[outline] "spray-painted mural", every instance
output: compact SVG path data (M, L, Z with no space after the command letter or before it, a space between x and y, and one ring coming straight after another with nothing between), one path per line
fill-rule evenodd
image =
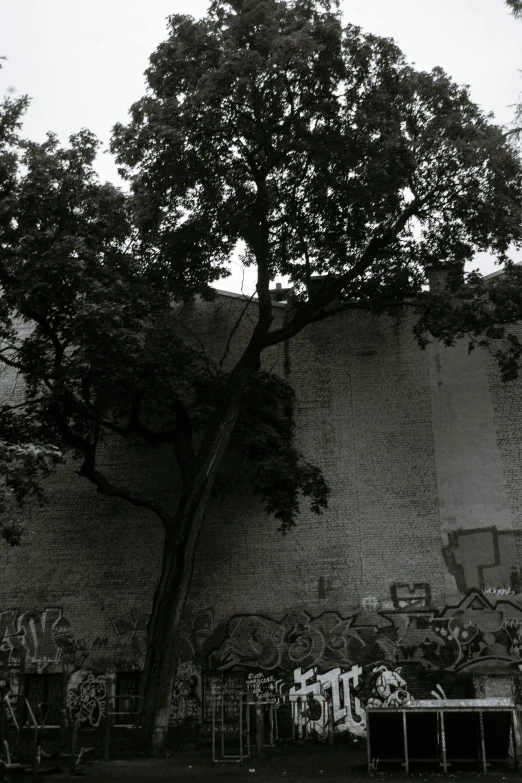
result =
M355 736L365 736L366 722L364 707L356 694L363 668L354 665L350 670L343 671L338 667L322 674L314 667L304 672L300 667L294 671L294 684L289 691L289 700L294 705L293 717L300 735L304 732L324 736L330 729L331 723L335 732L348 732Z
M199 719L201 712L201 666L192 662L184 662L178 666L177 676L174 682L169 720L169 725L175 727L187 722L193 722Z
M396 582L391 584L390 592L393 608L397 610L408 609L426 609L431 607L431 588L430 584L426 582L409 584L410 583L400 583Z
M483 591L489 589L509 589L514 594L520 592L521 584L519 570L517 565L513 534L511 530L499 531L495 526L452 531L447 532L448 543L442 550L448 570L455 579L458 590L463 594L474 587Z
M0 611L0 649L9 651L10 662L24 659L28 664L35 663L56 663L61 659L62 649L67 640L70 629L68 621L63 617L61 608L53 607L43 611L31 610L20 613L17 609Z
M402 676L402 669L399 667L392 669L385 665L381 665L376 667L372 670L370 678L372 695L367 702L367 706L392 707L396 706L398 707L408 703L413 698L407 689L407 683Z
M239 667L268 671L279 670L293 670L297 664L307 670L315 665L324 670L338 666L367 665L378 658L398 663L415 661L426 669L457 671L471 668L488 660L510 664L522 662L522 610L509 600L487 597L477 590L471 591L458 605L447 607L440 612L426 604L426 587L423 597L419 597L420 585L410 586L409 598L398 598L406 595L405 586L401 584L402 594L394 584L392 591L399 610L368 613L343 618L338 613L326 613L314 618L304 612L291 613L280 621L257 615L235 617L228 623L225 639L209 657L210 668L221 670Z
M403 675L402 668L386 664L380 664L376 666L369 666L364 673L362 667L356 665L345 671L339 667L320 674L316 667L304 672L299 668L294 671L294 684L289 691L289 701L292 706L292 717L299 736L311 734L323 739L330 733L348 733L355 738L366 737L366 707L401 707L416 699L408 690L408 684ZM436 699L447 698L443 689L438 683L429 695Z
M116 670L127 671L139 671L143 666L145 657L148 616L144 615L137 616L131 615L127 615L113 618L112 625L117 637L117 644L113 646L112 650L113 658L113 665Z
M326 666L337 663L349 663L353 660L354 652L364 642L353 625L354 617L344 618L333 612L323 614L317 618L313 618L305 612L292 612L280 622L260 615L253 615L234 617L228 624L226 639L211 657L211 667L219 669L228 669L239 665L262 669L268 671L281 668L292 669L297 663L306 668L316 665Z
M194 661L200 658L203 647L205 643L214 630L214 624L213 613L211 609L205 609L188 618L184 619L180 634L179 664L176 677L174 681L169 720L169 726L175 727L188 723L195 723L200 720L202 713L202 672L200 664Z
M183 625L180 662L174 685L169 724L174 727L198 722L205 713L207 695L203 688L203 673L215 672L224 688L226 679L235 678L235 689L251 693L254 699L294 705L294 723L298 730L324 735L329 724L335 732L362 736L365 729L365 709L367 705L398 705L414 698L438 697L446 691L450 697L460 676L504 673L508 678L522 667L522 609L514 601L519 597L512 587L490 587L468 590L459 602L441 609L433 607L431 585L427 582L395 582L390 585L390 601L379 602L374 595L361 602L361 611L345 617L334 611L315 616L302 610L290 611L281 620L261 615L239 615L216 627L212 610L207 608L188 619ZM134 671L141 668L145 649L146 618L115 617L112 636L99 635L93 640L77 639L59 607L36 611L3 610L0 614L0 649L6 661L4 668L10 673L24 661L26 671L60 671L62 664L75 669L69 683L67 705L72 717L82 725L99 726L105 711L106 689L104 671Z
M70 676L67 688L67 708L71 722L76 725L85 727L96 728L100 723L105 714L106 708L106 676L82 668Z
M254 699L265 702L280 703L284 685L284 681L272 675L258 672L254 673L250 672L247 677L245 685L246 691L250 693Z
M315 617L303 611L290 612L281 620L259 615L243 615L232 618L225 627L216 629L202 649L209 654L203 666L213 671L236 673L243 670L247 682L277 682L280 692L293 706L293 719L298 733L312 733L323 738L332 726L336 733L346 732L357 738L365 734L365 706L398 706L416 698L462 698L472 695L471 673L488 671L509 676L522 666L522 611L501 588L486 595L478 589L469 590L459 603L440 610L433 607L429 583L397 583L390 586L391 601L386 606L365 602L362 612L345 617L331 611ZM262 692L262 687L252 693Z

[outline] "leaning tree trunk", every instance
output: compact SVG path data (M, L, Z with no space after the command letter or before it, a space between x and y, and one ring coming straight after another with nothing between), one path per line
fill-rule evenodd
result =
M242 398L251 379L259 367L259 356L247 360L245 355L232 374L229 385L230 391L226 407L217 418L199 451L197 463L190 486L186 487L165 538L161 577L155 593L152 611L147 633L147 651L142 686L143 701L142 726L145 750L155 755L159 755L165 752L173 684L177 668L179 634L182 616L190 586L198 537L205 515L216 474L229 442L239 415Z

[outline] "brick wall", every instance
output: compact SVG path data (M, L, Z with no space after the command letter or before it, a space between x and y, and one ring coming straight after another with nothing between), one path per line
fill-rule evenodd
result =
M286 375L296 391L297 442L305 457L321 467L332 491L327 512L318 518L303 506L297 529L282 537L275 521L263 513L233 454L226 468L235 479L234 491L225 500L213 501L199 541L192 588L187 608L173 725L202 714L202 670L224 677L237 670L283 680L296 694L305 693L322 677L320 688L356 693L359 701L392 699L393 689L421 697L440 684L446 693L464 694L472 672L506 672L521 662L519 631L522 627L518 550L522 528L520 493L521 382L503 385L489 358L481 353L470 362L464 349L417 349L408 317L390 318L352 312L310 327L286 345L266 353L264 366ZM12 668L26 654L28 671L59 672L64 664L83 672L128 671L141 668L146 621L161 563L162 530L152 514L103 497L74 473L74 466L63 466L49 484L50 505L27 512L29 535L20 550L0 546L0 635ZM166 451L126 450L108 444L103 462L112 479L144 490L164 503L175 503L177 480ZM244 308L244 299L219 294L214 304L192 303L180 315L215 356ZM477 479L492 508L476 512L477 471L451 468L457 454L461 464L492 465ZM252 316L248 309L228 349L227 363L237 358ZM346 709L340 728L357 733L357 716ZM277 307L276 318L284 318L284 306ZM385 686L377 689L379 667ZM6 394L13 380L5 379Z

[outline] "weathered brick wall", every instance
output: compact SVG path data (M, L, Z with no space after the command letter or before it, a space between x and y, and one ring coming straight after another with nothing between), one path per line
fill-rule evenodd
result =
M433 600L443 601L442 559L433 455L426 357L394 322L370 322L366 316L343 316L337 318L333 331L327 322L303 333L290 344L290 380L296 390L299 447L308 458L322 467L331 489L328 512L317 518L303 506L298 528L283 538L277 531L277 523L260 515L246 485L239 486L231 501L224 503L202 532L193 596L194 606L212 605L217 618L226 617L233 605L234 585L240 584L242 611L279 615L288 607L306 607L315 612L335 610L347 613L359 610L364 598L373 597L387 608L392 607L390 589L393 582L430 582ZM325 597L319 597L321 579L325 582Z
M486 363L491 396L493 402L498 446L500 452L502 456L503 472L513 531L517 556L517 567L522 567L522 419L521 415L522 407L522 384L518 380L505 383L501 380L497 365L492 356L486 354L484 358ZM515 331L520 339L522 335L522 330L519 326Z
M483 353L470 364L464 349L417 348L408 319L347 313L307 329L290 342L267 353L264 366L286 375L296 391L297 441L305 457L321 467L332 491L327 512L318 518L303 505L297 529L282 537L275 521L263 513L237 460L232 455L226 468L235 479L234 491L224 500L214 500L201 534L183 636L180 675L173 703L173 725L201 715L203 695L201 672L210 671L216 683L236 670L284 682L298 696L311 690L336 694L339 728L356 734L364 728L364 703L428 695L439 683L448 694L469 695L472 673L507 675L522 659L519 563L515 551L521 528L520 473L521 382L502 385L492 363ZM27 670L60 671L64 664L81 672L132 671L142 665L146 621L160 567L162 530L152 514L101 496L69 466L63 466L49 484L50 504L27 515L30 533L21 549L0 548L0 636L11 665L27 655ZM126 450L108 444L103 463L112 479L144 491L165 503L175 504L177 478L166 451ZM242 298L219 295L214 303L192 303L180 313L190 332L196 332L214 358L224 352L228 335L245 307ZM252 316L248 308L228 348L228 363L237 358ZM284 307L278 307L275 317L284 318Z

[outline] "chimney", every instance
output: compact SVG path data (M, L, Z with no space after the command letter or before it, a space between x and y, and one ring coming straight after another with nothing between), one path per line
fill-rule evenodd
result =
M270 289L270 294L273 302L278 302L282 303L288 301L289 297L294 293L293 287L283 288L281 283L275 283L275 289Z
M448 280L449 271L447 267L439 265L434 265L426 267L425 271L428 282L430 293L441 293L445 290Z
M442 294L447 288L449 282L454 286L457 281L461 284L464 282L464 262L454 262L445 264L434 264L426 267L425 271L429 286L430 293Z

